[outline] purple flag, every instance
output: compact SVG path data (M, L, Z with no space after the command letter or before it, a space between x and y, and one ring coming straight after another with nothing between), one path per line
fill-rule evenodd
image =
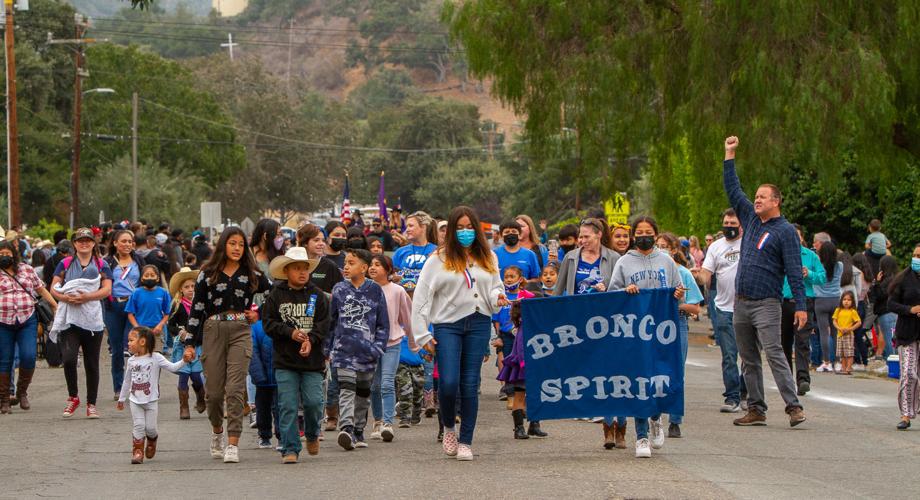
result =
M378 206L379 216L383 223L388 223L388 219L385 190L385 176L384 171L381 171L379 188L378 195Z

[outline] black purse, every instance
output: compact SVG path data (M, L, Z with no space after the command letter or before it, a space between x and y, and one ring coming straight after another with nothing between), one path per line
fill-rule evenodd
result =
M45 327L45 331L48 331L53 323L55 315L50 304L45 300L36 298L34 294L27 289L14 277L12 277L13 281L17 283L23 290L32 297L35 302L34 305L36 318L38 322Z

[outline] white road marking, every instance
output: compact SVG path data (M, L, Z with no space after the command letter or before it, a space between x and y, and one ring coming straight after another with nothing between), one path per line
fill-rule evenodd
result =
M686 359L685 364L690 366L702 368L708 367L708 365L704 363L699 362L695 361L687 360Z
M849 397L836 396L819 391L811 390L806 397L809 399L816 399L832 403L859 408L868 408L883 405L875 404L866 400ZM769 384L768 388L772 390L777 390L776 384Z

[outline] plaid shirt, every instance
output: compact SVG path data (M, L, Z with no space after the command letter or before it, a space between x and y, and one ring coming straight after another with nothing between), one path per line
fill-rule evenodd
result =
M10 325L23 324L33 315L35 307L35 300L32 295L44 286L32 267L24 263L20 263L16 273L15 279L4 271L0 271L0 323Z
M734 160L725 160L723 167L723 184L731 205L737 214L743 230L741 251L735 283L736 289L736 296L756 300L768 298L782 299L783 295L784 276L788 279L796 305L796 311L806 311L806 304L800 247L800 241L794 227L782 216L776 217L764 222L756 214L752 203L743 192L740 181L735 171Z

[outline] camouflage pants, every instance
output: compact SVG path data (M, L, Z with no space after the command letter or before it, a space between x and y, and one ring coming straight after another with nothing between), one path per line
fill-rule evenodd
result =
M400 363L395 379L397 387L398 404L396 409L398 418L401 420L420 416L423 398L423 391L425 379L424 366L412 366Z

